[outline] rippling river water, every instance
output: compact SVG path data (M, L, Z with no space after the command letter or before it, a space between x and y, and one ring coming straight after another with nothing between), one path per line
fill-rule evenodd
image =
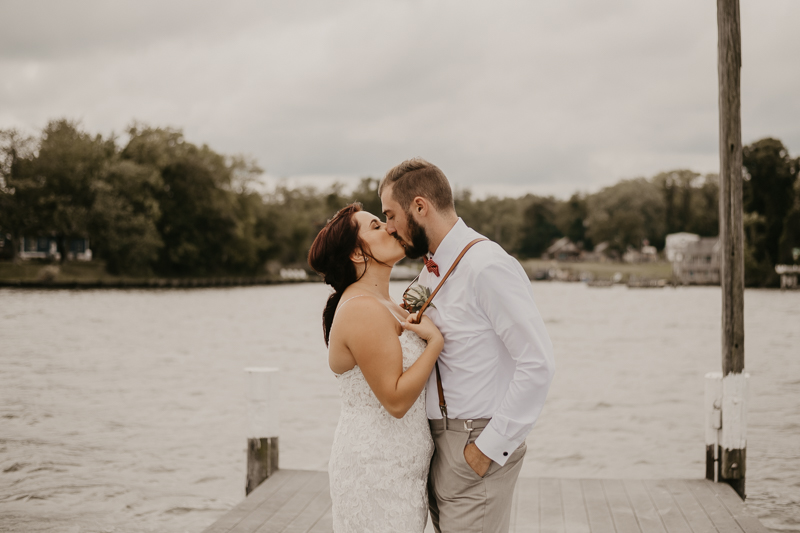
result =
M321 283L243 288L145 291L24 291L0 289L0 530L41 532L198 532L244 498L245 443L244 366L278 366L282 373L281 467L324 470L339 410L336 381L327 368L319 315L328 290ZM592 289L581 284L537 283L533 288L556 349L557 373L544 411L530 438L522 476L646 478L698 478L704 476L703 375L720 368L720 289ZM800 292L746 291L746 367L752 377L749 413L747 481L748 505L769 528L800 532ZM404 286L392 285L397 297Z

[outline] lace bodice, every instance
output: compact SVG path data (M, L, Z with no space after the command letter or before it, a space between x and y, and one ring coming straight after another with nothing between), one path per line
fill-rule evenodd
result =
M425 394L424 390L403 418L397 419L386 411L372 391L358 366L337 376L341 395L341 413L334 440L329 467L333 505L333 524L335 533L357 532L423 532L427 516L427 502L426 487L429 464L433 448L425 407ZM403 356L403 371L407 370L419 357L427 345L414 332L406 331L399 337Z

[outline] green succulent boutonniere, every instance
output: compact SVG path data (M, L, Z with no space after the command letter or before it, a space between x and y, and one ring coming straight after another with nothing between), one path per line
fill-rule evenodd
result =
M403 302L399 305L410 313L415 313L420 310L431 295L431 291L427 286L421 285L414 286L410 286L403 295ZM435 308L435 306L431 303L428 307Z

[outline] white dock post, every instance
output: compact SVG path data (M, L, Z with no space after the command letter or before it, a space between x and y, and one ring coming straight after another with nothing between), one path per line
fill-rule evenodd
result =
M705 375L705 397L704 401L706 456L706 478L716 482L723 481L734 486L731 480L741 480L741 488L746 475L746 442L748 390L750 377L748 373L730 374L723 377L721 372L712 372Z
M279 468L279 445L278 441L280 416L279 407L279 384L278 380L279 372L278 368L251 367L244 369L247 376L247 389L246 393L247 407L247 468L246 493L247 495Z
M722 422L720 447L722 456L719 473L720 479L731 485L744 500L745 493L747 413L749 374L742 371L742 373L729 373L722 378Z

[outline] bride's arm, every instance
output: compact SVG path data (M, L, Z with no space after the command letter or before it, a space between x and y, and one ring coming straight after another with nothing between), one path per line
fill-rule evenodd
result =
M359 298L348 305L337 324L342 334L342 340L352 354L375 395L387 411L396 418L402 418L414 403L422 392L443 346L443 340L441 334L426 316L420 325L403 324L407 329L411 329L427 342L427 347L415 363L406 372L402 371L402 350L397 333L397 322L390 312L379 302L371 298Z

